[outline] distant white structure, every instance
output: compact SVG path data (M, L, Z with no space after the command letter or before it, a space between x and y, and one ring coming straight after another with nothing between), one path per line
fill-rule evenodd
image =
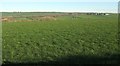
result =
M109 15L111 14L105 13L87 13L87 15Z
M109 14L104 14L107 15L111 15Z

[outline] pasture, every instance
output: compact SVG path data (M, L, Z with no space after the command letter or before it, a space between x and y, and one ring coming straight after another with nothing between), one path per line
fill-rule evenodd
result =
M72 16L65 13L3 13L3 17L11 16L14 17L14 20L10 20L8 21L2 22L2 38L3 38L2 42L3 42L2 46L2 50L3 56L2 54L3 62L4 64L11 63L58 63L62 64L66 63L79 64L88 64L95 63L99 64L100 63L107 64L111 64L118 63L119 61L120 55L120 51L118 41L118 19L117 14L111 14L107 16L105 15L100 16L94 15L79 14L78 13L77 18L73 18ZM45 18L41 20L39 20L41 16L45 16L43 15L58 15L53 18L53 17L47 20Z

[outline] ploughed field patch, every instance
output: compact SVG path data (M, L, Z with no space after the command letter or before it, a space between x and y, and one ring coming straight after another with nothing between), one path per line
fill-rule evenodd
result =
M31 16L27 17L16 17L10 16L12 17L2 17L2 22L20 22L24 21L22 22L28 21L26 22L39 21L44 21L57 20L57 18L53 16L33 16L29 17Z

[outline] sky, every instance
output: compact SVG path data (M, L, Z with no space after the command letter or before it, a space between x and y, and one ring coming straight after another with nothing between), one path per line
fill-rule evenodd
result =
M66 0L8 0L10 1L6 0L1 0L0 7L0 11L5 12L98 12L117 13L118 9L118 0L98 0L100 1L96 0L68 0L70 1Z
M0 2L118 2L120 0L0 0Z

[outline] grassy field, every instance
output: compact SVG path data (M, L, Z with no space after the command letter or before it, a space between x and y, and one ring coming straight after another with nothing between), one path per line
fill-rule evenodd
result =
M92 63L106 63L111 64L118 63L119 61L120 56L120 51L118 41L118 24L117 19L118 21L117 15L113 14L111 14L108 16L104 16L88 15L82 14L77 18L73 18L70 16L65 16L57 17L57 20L45 21L35 21L37 20L30 22L3 22L3 43L2 47L3 57L3 63L73 63L77 64Z

